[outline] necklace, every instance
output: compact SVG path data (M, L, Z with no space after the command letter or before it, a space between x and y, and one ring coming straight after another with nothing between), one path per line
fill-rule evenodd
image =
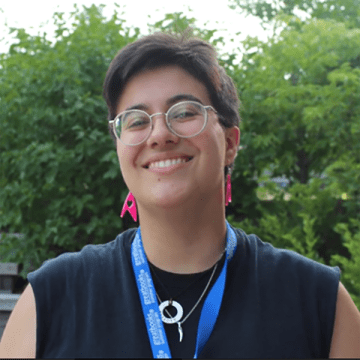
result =
M166 292L167 293L169 298L170 298L169 302L169 306L172 306L173 304L173 300L177 298L188 289L197 282L202 279L207 271L203 272L205 273L200 273L200 276L199 276L184 289L179 293L175 296L173 296L171 297L168 292L168 291L159 278L158 275L155 270L156 270L154 265L152 265L149 261L150 269L151 269L153 274L154 274L158 284L162 286L162 287ZM166 322L169 323L175 323L173 322Z
M192 313L201 301L210 285L212 279L216 271L218 264L222 257L225 251L221 254L220 258L215 265L209 280L205 288L200 297L194 306L185 318L181 321L180 321L183 315L183 309L179 302L172 300L177 297L188 289L192 285L202 278L202 276L193 282L177 295L174 297L170 297L170 300L162 301L159 296L157 292L156 293L158 299L160 303L159 308L163 322L168 324L172 324L177 323L178 327L179 335L179 342L182 342L183 334L182 325ZM174 306L178 312L176 314L173 318L166 308L169 306ZM151 268L153 271L159 283L165 288L159 279L151 263L149 263ZM165 317L164 310L168 315L170 317Z
M202 294L195 305L191 310L187 316L181 321L179 321L181 318L183 314L183 309L181 305L177 302L171 299L171 302L167 300L167 301L162 302L157 292L156 293L158 299L160 303L159 308L159 309L161 313L162 321L169 324L176 323L178 324L179 338L179 342L182 342L183 337L183 333L181 325L182 325L195 309L205 294L210 284L217 267L218 264L216 264L207 285L206 286ZM166 307L172 305L177 309L177 313L175 317L171 317L171 316ZM170 316L169 318L164 315L164 309L169 316Z

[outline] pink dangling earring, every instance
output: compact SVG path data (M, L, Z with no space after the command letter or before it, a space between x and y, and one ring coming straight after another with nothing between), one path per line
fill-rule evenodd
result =
M126 198L124 204L120 217L122 218L126 212L127 211L128 211L135 222L137 221L137 209L135 199L132 193L130 191ZM132 202L129 207L128 202Z
M226 207L232 200L231 195L231 172L230 167L228 167L228 171L226 185L225 203Z

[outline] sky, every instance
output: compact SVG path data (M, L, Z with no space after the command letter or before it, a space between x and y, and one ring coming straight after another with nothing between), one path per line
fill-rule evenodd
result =
M198 20L197 26L201 27L205 27L204 23L208 22L207 27L211 29L221 29L221 36L228 38L234 38L239 41L245 39L247 35L256 36L265 41L267 35L260 25L257 18L250 16L246 17L240 14L235 10L231 10L228 6L228 0L218 0L215 5L210 5L210 2L203 0L185 0L181 1L157 0L128 0L116 2L125 13L124 17L128 26L140 27L141 33L145 34L147 29L147 23L154 23L155 21L163 19L164 14L181 11L185 14L191 15ZM5 38L5 40L0 41L0 53L7 52L9 45L5 45L5 41L10 39L8 33L5 23L10 27L25 28L31 35L38 35L40 24L50 23L44 28L48 34L53 33L53 27L51 27L52 16L56 11L68 13L74 10L74 1L66 0L0 0L0 39ZM105 16L110 17L115 9L114 1L104 0L100 1L80 0L75 2L80 9L82 5L89 6L93 4L97 5L102 4L106 5L104 12ZM236 40L235 44L228 44L225 50L230 52L237 47ZM238 36L234 35L239 32L242 33ZM192 11L187 10L190 7Z

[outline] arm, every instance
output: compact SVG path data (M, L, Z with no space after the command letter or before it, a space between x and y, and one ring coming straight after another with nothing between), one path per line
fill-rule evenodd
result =
M337 299L334 327L332 341L330 351L329 358L360 358L360 313L347 291L341 282L339 284Z
M29 283L28 285L19 299L8 321L0 343L0 358L35 358L36 354L36 308L34 294L31 286Z

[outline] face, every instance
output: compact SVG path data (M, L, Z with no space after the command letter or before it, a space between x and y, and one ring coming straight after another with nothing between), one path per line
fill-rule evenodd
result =
M217 115L209 109L208 114L208 122L203 132L192 138L181 138L170 132L166 125L165 115L160 115L153 117L153 129L148 139L142 144L135 146L128 146L117 140L117 150L121 171L125 182L135 198L139 208L157 206L168 208L198 201L206 201L216 197L220 199L224 190L224 167L234 160L239 142L239 128L225 129L220 125ZM134 106L145 111L150 115L157 113L166 113L171 106L178 102L188 100L195 100L205 105L212 105L206 87L200 82L180 67L174 66L169 66L143 72L135 76L127 83L118 103L117 114ZM164 167L159 167L159 162L182 158L182 162Z

